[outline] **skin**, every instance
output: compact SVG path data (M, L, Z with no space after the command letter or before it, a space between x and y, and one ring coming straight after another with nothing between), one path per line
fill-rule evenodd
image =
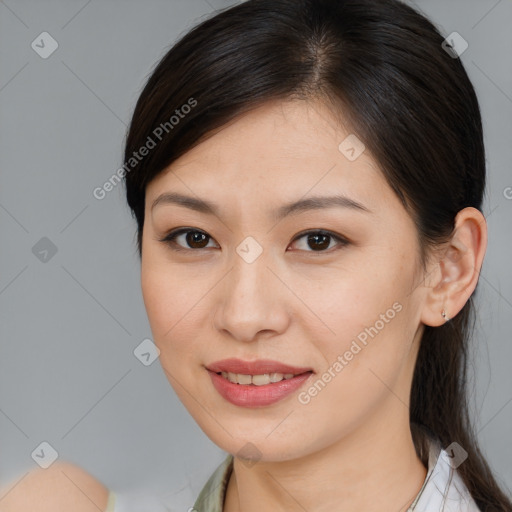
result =
M271 102L238 118L171 164L148 185L142 244L141 281L143 296L155 343L160 350L160 363L178 396L205 434L222 449L235 455L233 474L228 484L224 512L282 511L289 510L364 512L403 511L411 504L424 482L427 471L415 453L409 425L409 396L415 362L424 325L443 325L442 308L453 318L463 307L476 286L487 242L486 220L478 210L469 207L459 212L452 241L432 253L426 269L422 269L415 225L387 183L368 150L351 162L337 148L351 131L336 124L322 102ZM397 302L402 308L306 406L297 400L301 390L272 405L258 408L238 407L218 395L204 366L229 356L246 360L271 359L297 366L312 367L318 379L346 351L358 334L378 320ZM269 212L289 202L315 195L329 195L340 193L365 205L371 212L336 207L299 213L275 222ZM174 204L151 205L159 195L170 191L204 199L219 205L219 215L209 215ZM183 251L174 251L170 243L161 241L170 231L183 226L206 234L208 238L191 246L183 234L175 242ZM305 230L327 230L350 241L344 246L334 238L325 240L325 248L296 235ZM235 250L250 235L264 250L250 265ZM236 455L250 441L261 452L250 465Z
M105 510L107 506L108 494L108 489L90 474L73 464L66 462L56 462L46 469L36 468L3 486L0 490L0 511L5 512L70 512L96 512Z

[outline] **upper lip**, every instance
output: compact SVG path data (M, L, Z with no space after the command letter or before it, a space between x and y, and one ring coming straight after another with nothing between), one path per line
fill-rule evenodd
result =
M247 375L258 375L274 373L291 374L297 375L313 370L308 367L296 367L276 361L270 360L245 361L234 358L229 358L212 363L206 366L207 369L216 373L223 372L228 372Z

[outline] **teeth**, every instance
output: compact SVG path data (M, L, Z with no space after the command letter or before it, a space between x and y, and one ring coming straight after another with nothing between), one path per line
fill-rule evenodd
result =
M243 385L248 385L252 384L258 386L278 382L284 379L290 379L294 377L294 374L271 373L272 374L253 375L237 374L230 372L222 372L222 376L227 379L231 382Z

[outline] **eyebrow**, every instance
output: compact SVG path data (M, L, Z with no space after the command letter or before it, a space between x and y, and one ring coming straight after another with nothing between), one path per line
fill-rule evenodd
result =
M300 213L306 211L324 209L335 207L347 208L364 212L373 213L371 210L362 204L344 195L335 195L333 196L315 196L293 202L286 204L271 212L271 216L276 220L280 220L287 216ZM213 203L209 201L177 193L163 193L156 198L151 207L151 212L157 205L170 204L174 204L202 213L219 217L220 215L219 207Z

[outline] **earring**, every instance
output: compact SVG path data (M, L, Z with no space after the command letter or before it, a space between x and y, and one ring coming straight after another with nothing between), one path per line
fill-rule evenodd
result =
M449 321L450 319L447 315L445 309L443 309L441 313L441 314L445 320L445 321Z

